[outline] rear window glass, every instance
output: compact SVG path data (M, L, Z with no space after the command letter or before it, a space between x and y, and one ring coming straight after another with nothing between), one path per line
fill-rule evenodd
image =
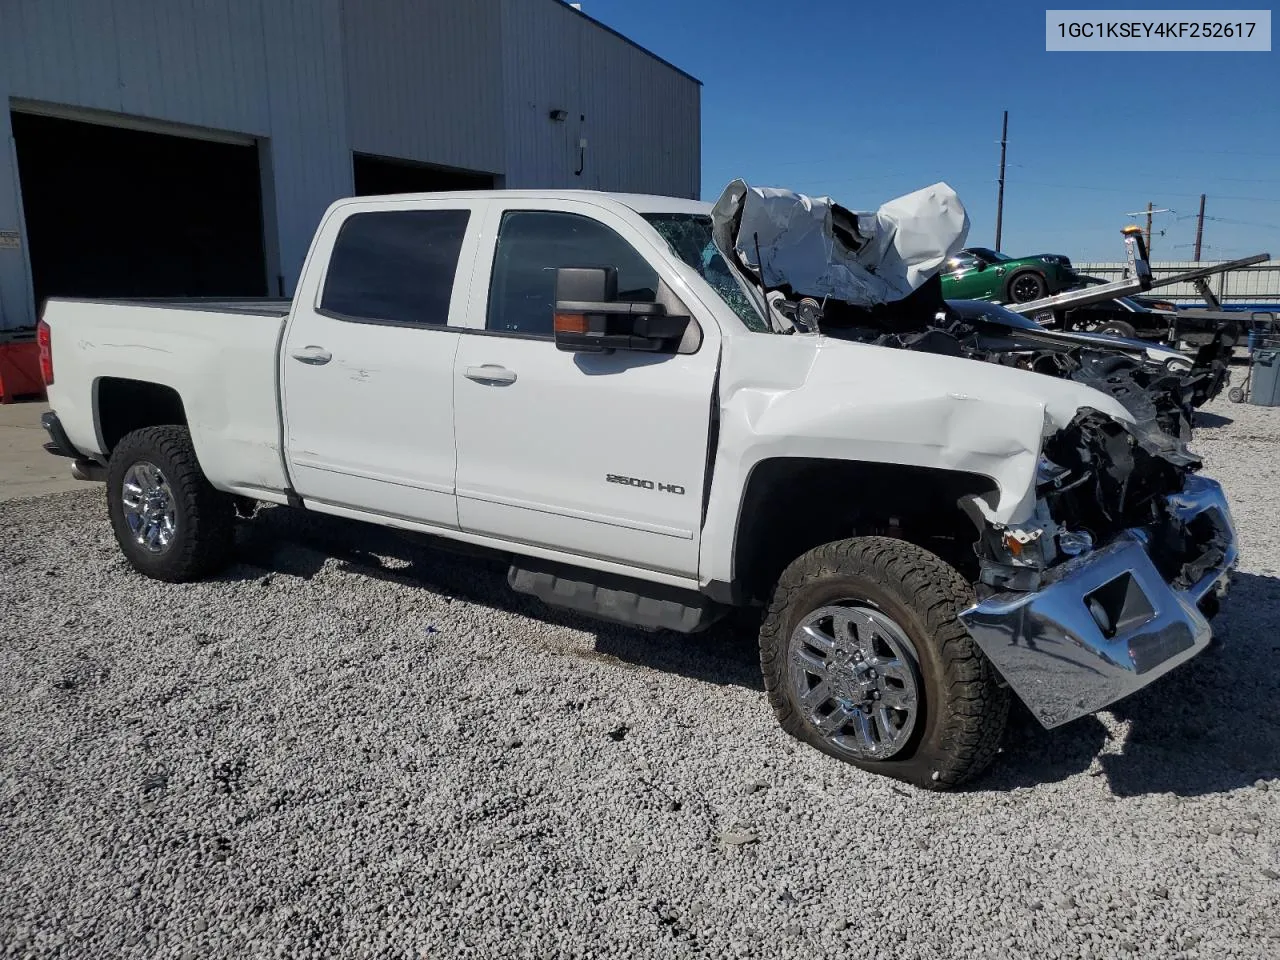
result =
M448 320L451 295L460 251L470 214L468 210L403 210L352 214L342 225L333 249L320 307L345 319L419 325L446 325Z

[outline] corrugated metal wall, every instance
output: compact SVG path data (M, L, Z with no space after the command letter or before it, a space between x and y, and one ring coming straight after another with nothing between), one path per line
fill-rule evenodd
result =
M700 195L700 86L696 81L563 4L502 0L504 113L507 187L581 188L656 193L695 198ZM574 175L580 163L578 143L584 136L588 142L581 175ZM551 121L548 114L558 108L568 112L566 122Z
M491 0L353 0L346 5L344 44L346 53L348 122L352 150L357 152L424 161L446 166L497 173L503 169L503 134L501 120L501 75L493 58L501 43L499 7Z
M247 135L263 139L273 175L264 178L264 207L271 272L283 274L288 290L299 271L316 223L328 203L351 190L350 150L347 142L342 59L342 0L83 0L53 3L44 0L1 0L0 5L0 108L0 137L0 231L18 227L17 177L7 105L14 99L75 107ZM0 295L6 327L34 323L24 251L0 250Z
M274 206L266 211L270 233L272 216L279 247L279 267L285 292L292 293L316 227L329 203L352 192L352 171L344 101L342 25L342 0L261 0L263 45L267 53L267 100L270 111L269 153L272 175L264 191L264 206Z
M1273 259L1254 265L1209 277L1209 287L1222 303L1264 303L1280 305L1280 260ZM1122 279L1127 275L1127 264L1120 262L1086 262L1075 264L1076 269L1083 274L1111 281ZM1155 288L1149 295L1194 305L1202 305L1202 298L1191 282ZM1167 261L1150 264L1153 277L1157 280L1226 261Z
M12 100L34 101L257 137L268 165L263 182L269 270L283 275L286 293L292 289L317 220L329 202L350 193L352 151L499 174L510 187L576 187L699 196L699 83L556 0L9 0L0 0L0 233L21 229L21 213L8 106ZM0 244L0 328L34 323L24 250ZM575 176L581 136L589 139L582 176ZM565 123L548 119L552 108L569 112Z

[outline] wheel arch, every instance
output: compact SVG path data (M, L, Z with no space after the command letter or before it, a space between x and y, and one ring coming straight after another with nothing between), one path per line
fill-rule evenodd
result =
M729 594L737 601L764 602L783 570L792 560L820 544L852 536L879 534L912 542L931 550L961 570L977 566L972 547L977 538L973 523L958 504L962 496L979 495L994 503L998 497L998 483L988 476L964 471L903 464L793 457L763 459L752 467L740 502L735 526Z
M169 425L188 426L186 407L178 391L171 386L157 382L109 376L95 378L93 385L93 408L94 426L98 447L104 458L108 458L114 448L125 435L146 427Z

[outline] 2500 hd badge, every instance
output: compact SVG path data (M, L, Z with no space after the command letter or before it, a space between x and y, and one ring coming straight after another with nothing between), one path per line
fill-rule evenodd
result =
M648 490L655 490L683 496L686 492L684 487L678 484L656 483L650 480L613 474L606 474L606 482L625 485Z

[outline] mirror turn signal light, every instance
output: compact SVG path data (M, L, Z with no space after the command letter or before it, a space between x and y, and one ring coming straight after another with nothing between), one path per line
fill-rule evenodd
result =
M553 329L555 333L576 334L588 334L588 316L583 313L555 312L554 316Z

